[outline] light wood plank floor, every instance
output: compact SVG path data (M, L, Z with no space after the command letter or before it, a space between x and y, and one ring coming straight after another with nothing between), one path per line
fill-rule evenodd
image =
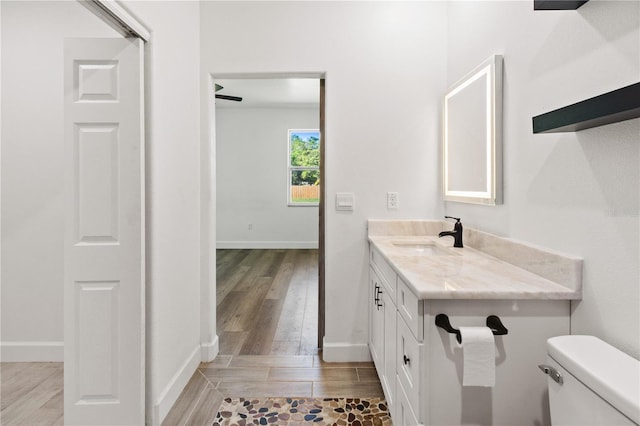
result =
M1 381L0 392L0 425L63 425L63 363L8 363L2 362L0 366L0 377Z
M318 288L317 283L317 250L217 250L217 330L220 341L220 355L211 363L202 363L162 424L171 426L211 424L224 397L377 397L384 396L373 363L324 363L318 354L317 343Z
M318 303L318 250L217 250L217 332L220 343L220 355L317 355Z

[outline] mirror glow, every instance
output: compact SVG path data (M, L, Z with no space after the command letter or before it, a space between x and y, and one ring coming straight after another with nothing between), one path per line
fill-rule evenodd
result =
M501 96L502 56L494 55L450 88L444 100L443 157L443 187L445 200L494 205L501 202L501 100Z

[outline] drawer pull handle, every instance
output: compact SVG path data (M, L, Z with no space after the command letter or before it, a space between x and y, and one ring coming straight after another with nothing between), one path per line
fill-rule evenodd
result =
M410 358L403 354L403 360L405 365L409 365L410 363Z
M378 310L382 305L380 302L380 297L378 296L383 293L380 289L380 286L376 284L375 287L375 295L374 300Z

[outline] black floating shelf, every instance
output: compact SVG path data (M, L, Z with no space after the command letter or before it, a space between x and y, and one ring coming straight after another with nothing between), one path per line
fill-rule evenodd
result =
M589 0L534 0L534 10L573 10L577 9L587 2Z
M533 133L572 132L613 123L640 117L640 83L636 83L565 107L533 117Z

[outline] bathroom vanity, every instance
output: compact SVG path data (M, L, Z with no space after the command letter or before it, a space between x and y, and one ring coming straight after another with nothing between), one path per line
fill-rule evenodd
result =
M453 224L442 221L384 221L370 220L368 224L370 292L369 314L370 318L369 346L389 407L394 425L451 425L474 424L483 425L550 424L546 392L547 386L546 376L538 371L537 365L546 358L546 341L549 337L570 334L570 301L581 298L582 260L471 229L464 229L464 248L454 248L451 237L438 238L438 233L450 229ZM485 326L488 315L497 315L508 330L507 335L495 336L496 354L496 382L494 387L462 387L463 364L462 349L455 336L435 325L435 316L446 313L453 328L464 326Z

